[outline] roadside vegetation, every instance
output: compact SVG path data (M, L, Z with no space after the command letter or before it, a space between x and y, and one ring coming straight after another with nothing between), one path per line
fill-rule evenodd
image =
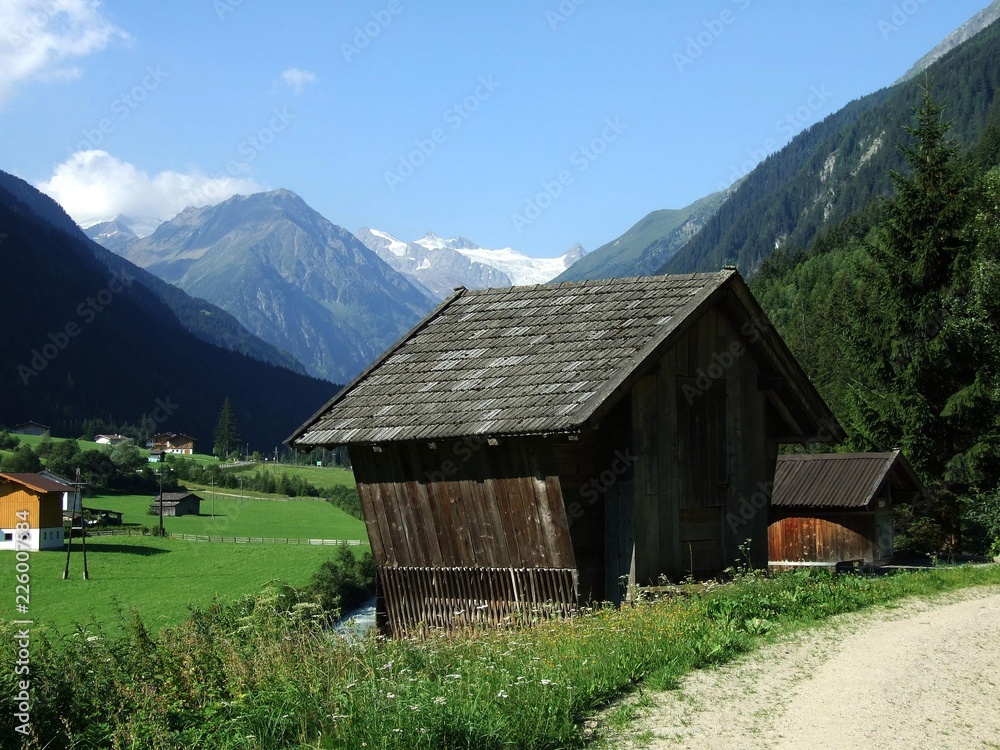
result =
M184 623L155 633L138 616L125 620L120 636L84 629L60 636L38 635L32 662L34 747L253 748L555 748L582 747L586 741L583 723L589 715L640 684L655 689L672 688L687 671L724 662L787 630L814 624L834 614L972 585L1000 585L1000 566L933 569L878 578L849 575L790 573L772 577L742 574L735 582L627 606L586 611L569 620L541 620L534 627L395 640L366 637L337 637L327 630L329 621L317 602L286 586L273 586L258 595L197 608ZM6 632L0 634L0 699L3 730L12 731L14 639Z

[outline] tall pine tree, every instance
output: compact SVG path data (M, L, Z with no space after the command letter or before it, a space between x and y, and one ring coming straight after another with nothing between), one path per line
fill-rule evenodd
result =
M864 450L900 447L934 493L933 513L945 533L944 546L959 546L958 497L968 493L976 480L967 470L966 456L984 431L990 431L992 417L973 388L989 356L970 334L965 318L975 246L971 229L975 211L973 169L948 134L951 125L942 119L943 110L926 92L910 129L914 145L901 147L909 167L909 174L891 174L898 195L884 206L885 212L868 245L870 258L850 314L845 339L857 377L848 394L849 420L856 447Z
M224 401L214 432L214 445L213 452L218 458L224 459L239 449L241 442L241 437L228 395Z

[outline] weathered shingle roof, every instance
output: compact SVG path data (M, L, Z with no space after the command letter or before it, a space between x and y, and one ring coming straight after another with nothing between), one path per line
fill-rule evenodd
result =
M708 307L728 298L746 319L765 317L736 270L729 269L713 273L604 280L469 291L461 288L317 412L288 439L294 447L484 436L543 434L578 431L596 419L670 346L669 340ZM790 407L814 433L820 420L829 421L834 439L841 429L779 337L770 328L760 342L774 366L790 384Z
M636 278L470 291L461 289L312 418L291 440L295 445L372 442L479 435L535 434L573 430L583 423L609 387L633 369L649 347L663 340L684 318L735 272Z
M923 491L922 485L899 450L882 453L782 455L778 457L771 503L775 507L850 508L864 507L874 499L885 481L895 474L896 484L915 492Z

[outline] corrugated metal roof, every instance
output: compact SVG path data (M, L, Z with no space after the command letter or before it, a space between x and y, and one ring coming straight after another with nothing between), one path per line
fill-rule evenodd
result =
M736 272L728 270L717 273L619 279L457 292L310 419L290 440L296 447L482 435L536 434L576 430L645 357Z
M73 487L51 479L36 473L0 473L0 477L22 485L43 493L72 491Z
M778 457L771 503L775 507L850 508L864 507L875 498L890 472L894 475L897 484L908 487L914 491L923 491L923 487L899 450L885 453L821 454L782 455Z

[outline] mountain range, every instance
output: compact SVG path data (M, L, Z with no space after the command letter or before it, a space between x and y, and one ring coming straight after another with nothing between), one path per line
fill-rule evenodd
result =
M194 296L204 298L232 314L253 334L294 356L311 375L342 383L352 378L435 305L434 300L363 245L352 233L331 223L288 189L235 197L213 206L186 209L145 238L133 237L124 221L90 227L91 237L102 237L118 254Z
M444 239L431 232L413 242L404 242L384 231L364 227L354 233L365 245L395 269L413 279L439 299L444 299L457 287L462 286L471 289L547 283L573 265L587 254L579 243L557 258L538 258L530 257L511 248L491 249L484 248L463 237Z
M302 419L337 389L333 384L288 369L299 366L288 354L260 341L219 308L191 297L88 239L56 203L16 177L0 172L0 257L7 282L0 298L0 319L5 320L4 345L0 350L0 424L13 425L30 419L51 425L54 434L79 435L84 421L95 418L114 423L149 423L154 430L185 432L199 440L199 449L211 451L213 427L225 397L230 397L243 438L253 446L269 449L279 444Z

